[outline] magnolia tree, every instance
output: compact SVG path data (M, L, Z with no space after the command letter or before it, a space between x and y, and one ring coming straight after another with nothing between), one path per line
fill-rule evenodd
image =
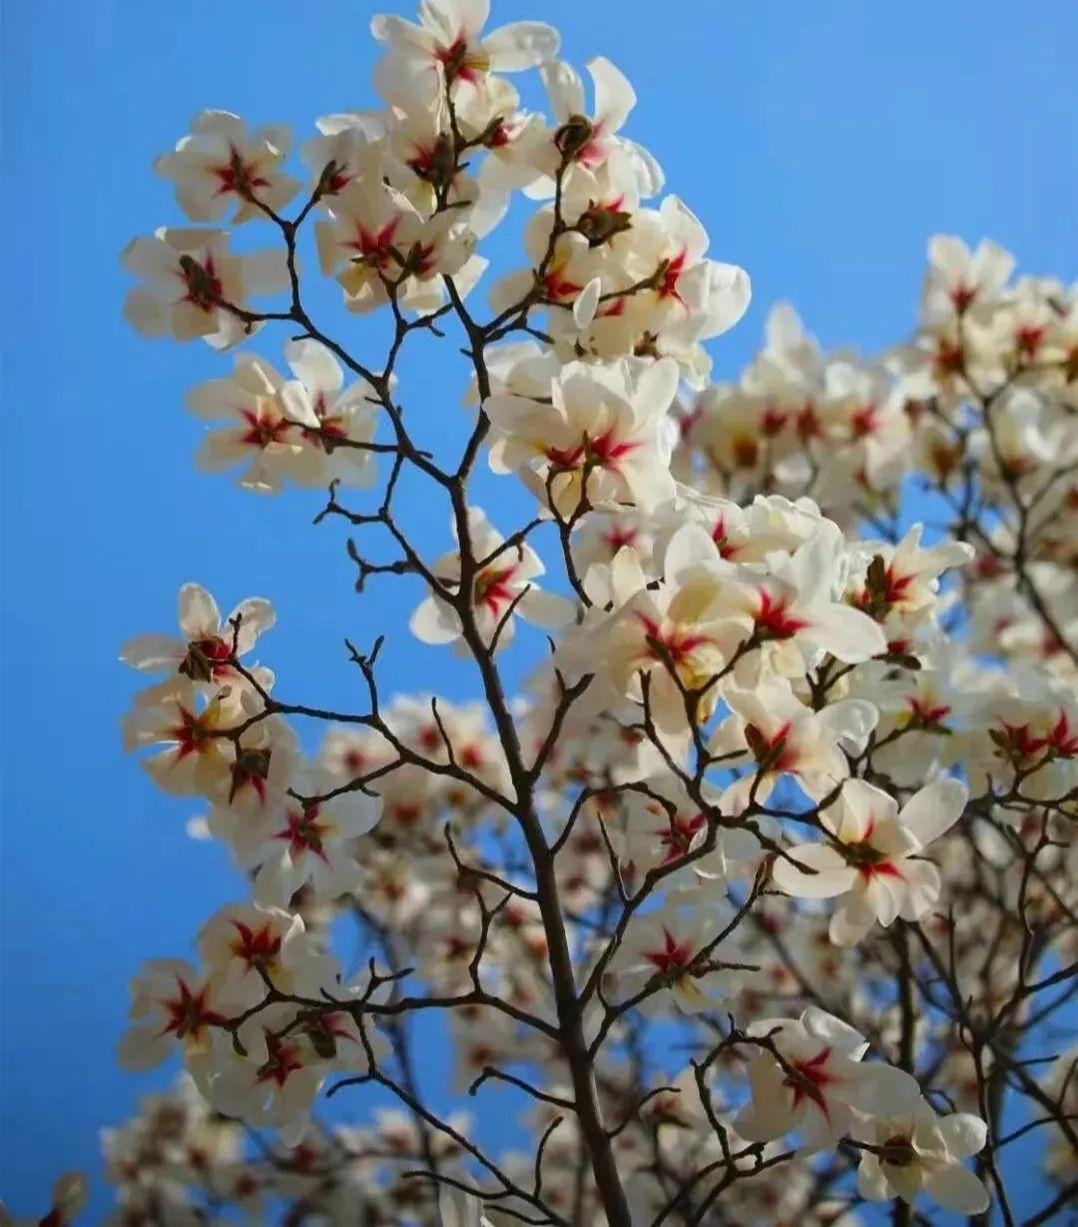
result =
M751 294L746 272L708 257L708 235L647 152L623 133L637 98L619 69L600 57L582 75L559 58L557 32L530 21L487 31L485 0L423 0L418 23L376 16L382 110L325 117L301 152L306 179L287 174L290 134L209 110L157 165L193 227L161 229L129 246L127 317L140 333L239 351L230 370L189 392L187 407L209 426L197 463L256 492L329 488L318 519L351 525L348 569L368 603L396 575L424 585L409 633L468 661L478 701L461 706L434 695L385 700L382 679L407 632L341 651L363 697L356 710L330 711L270 670L272 604L248 598L228 614L195 582L179 592L179 633L140 636L122 654L149 681L126 721L126 741L160 789L206 803L205 833L228 845L250 889L204 922L190 958L153 961L136 974L122 1064L144 1070L180 1053L183 1085L104 1138L118 1225L216 1223L236 1212L290 1224L854 1224L875 1201L895 1223L923 1222L939 1208L1006 1224L1058 1222L1077 1186L1078 1107L1060 1008L1075 996L1074 820L1078 815L1078 305L1058 280L1014 277L1011 255L936 237L915 338L873 362L821 351L788 306L771 312L764 349L736 384L713 384L704 344L739 321ZM432 335L467 355L459 382L474 422L460 450L403 408L397 366L409 343ZM312 317L299 256L308 232L349 313L383 316L384 350L372 323L340 327ZM493 277L477 250L519 192L531 210L518 269ZM535 505L520 524L475 505L472 479L486 466ZM457 1104L417 1082L416 1032L445 1038ZM407 524L416 498L444 507L456 545L430 558ZM1015 1184L1012 1142L1037 1140L1052 1192ZM550 116L524 110L507 74L537 68ZM535 668L522 696L508 693L503 652L513 640ZM357 966L338 958L338 922L357 924L364 946ZM356 1125L328 1124L321 1101L348 1087ZM235 255L222 222L264 235L265 251ZM285 367L241 348L278 328ZM79 1200L67 1180L48 1223L70 1222ZM515 1121L502 1141L468 1114ZM909 527L911 499L937 523Z

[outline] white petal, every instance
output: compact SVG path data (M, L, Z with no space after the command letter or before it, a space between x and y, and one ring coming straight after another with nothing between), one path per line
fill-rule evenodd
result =
M637 101L636 95L628 80L614 64L604 57L596 57L587 63L587 68L593 79L595 91L595 119L603 123L605 134L609 135L621 128Z
M573 302L572 308L573 320L577 327L581 329L587 328L594 318L601 290L601 281L600 277L593 277L584 287Z
M237 648L241 655L250 649L259 636L274 625L276 620L275 612L270 602L262 598L249 598L238 606L230 617L229 622L238 617L241 621L237 641Z
M544 629L561 629L572 621L575 613L575 605L566 598L532 587L527 591L518 604L517 609L526 620Z
M990 1198L984 1185L976 1176L958 1163L942 1168L925 1183L924 1190L946 1208L965 1215L982 1214L990 1206Z
M963 1159L982 1151L987 1139L987 1125L980 1117L969 1113L954 1113L938 1121L938 1129L950 1154L958 1159Z
M521 71L553 59L557 55L560 44L560 37L556 29L544 23L529 21L522 21L503 26L493 31L483 41L483 47L490 59L492 70L503 72Z
M906 804L899 815L901 821L916 837L923 848L948 829L960 818L968 799L968 790L964 783L950 776L936 781L919 790Z
M854 1107L876 1116L895 1115L910 1110L920 1098L920 1091L916 1080L908 1073L894 1066L876 1062L862 1064L855 1079L843 1089L843 1098Z
M132 667L142 671L162 671L175 669L185 655L185 646L173 637L156 634L146 634L128 641L121 650L120 659Z
M454 624L454 615L433 597L428 597L414 612L409 623L412 633L423 642L430 644L443 644L452 642L460 637L460 627Z
M800 864L817 871L813 873L803 872L793 864L782 858L776 860L773 866L772 875L775 884L786 893L797 898L833 898L850 890L856 880L857 871L849 866L838 852L823 843L800 845L789 849L789 855Z
M220 629L220 615L218 607L211 593L196 583L187 583L182 586L178 600L178 619L181 630L189 642L195 640L216 635Z
M339 391L343 385L343 375L340 365L328 347L310 338L289 341L284 348L285 357L294 373L312 392L323 392L331 395Z
M887 652L887 643L881 627L865 614L848 606L833 604L827 611L825 624L827 633L826 646L836 658L845 663L858 663Z

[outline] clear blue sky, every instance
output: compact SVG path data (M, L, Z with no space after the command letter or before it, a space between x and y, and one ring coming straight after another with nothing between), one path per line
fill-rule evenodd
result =
M243 891L222 854L183 835L191 807L162 798L120 750L118 722L135 688L116 651L133 632L171 628L176 588L197 577L228 603L253 593L274 599L281 623L265 647L290 698L358 703L338 649L343 634L369 640L381 624L398 625L416 599L408 585L382 585L374 608L353 598L339 532L309 527L315 495L264 502L194 474L190 458L201 428L180 410L184 388L228 365L203 347L141 342L119 318L125 283L116 256L132 236L180 219L167 185L150 175L150 160L176 140L200 106L230 108L257 122L288 121L303 135L317 115L371 105L368 5L358 0L183 0L4 0L3 131L5 194L4 294L3 917L0 1188L17 1211L41 1210L56 1172L75 1165L97 1170L97 1128L126 1118L139 1094L170 1079L125 1076L113 1064L130 976L145 957L188 953L190 937L206 915ZM715 255L749 269L756 297L746 321L714 347L718 376L732 377L757 345L769 303L791 298L824 342L876 349L900 339L912 324L926 238L937 231L996 238L1031 272L1077 276L1078 10L1072 0L914 0L887 5L855 0L709 0L495 0L495 18L543 17L563 29L565 55L577 63L604 53L626 71L642 98L629 132L659 155L671 185L705 221ZM446 655L401 643L387 680L391 689L468 694L468 679ZM418 371L404 399L423 432L461 425L456 389L446 395L436 363ZM423 537L434 549L446 534L438 509ZM349 320L344 333L363 351L363 325Z

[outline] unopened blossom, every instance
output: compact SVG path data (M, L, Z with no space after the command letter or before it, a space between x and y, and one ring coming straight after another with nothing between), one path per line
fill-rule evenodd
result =
M919 1086L910 1074L881 1062L862 1060L869 1046L856 1031L832 1015L812 1005L797 1020L781 1019L753 1022L749 1033L769 1037L782 1061L764 1049L754 1056L747 1070L753 1099L733 1120L735 1130L748 1141L767 1141L797 1132L810 1151L834 1147L838 1140L851 1132L857 1114L887 1115L911 1109L919 1098Z
M860 779L847 779L837 800L819 812L828 842L796 845L773 866L775 884L793 896L808 898L844 898L831 920L831 937L838 945L853 945L877 922L887 927L899 917L914 922L931 909L939 899L942 879L935 865L921 855L929 844L953 826L963 813L969 793L963 783L947 777L921 788L901 809L890 795Z
M130 291L124 303L125 317L140 334L153 338L170 335L180 342L202 337L215 349L228 349L238 344L258 328L258 319L245 318L250 298L278 293L288 285L288 274L283 252L273 250L242 257L230 253L226 231L161 227L152 237L138 238L128 246L121 258L125 268L144 283Z
M876 1115L866 1139L874 1148L863 1152L858 1171L858 1193L871 1202L899 1197L912 1205L922 1192L946 1209L962 1215L977 1215L989 1210L990 1198L984 1182L965 1167L962 1161L982 1151L987 1138L987 1127L982 1119L972 1114L958 1112L939 1118L929 1104L922 1099L906 1111L896 1114Z
M504 647L512 640L514 617L518 616L543 628L556 629L565 625L572 617L572 605L564 598L544 591L533 582L546 571L535 551L525 543L507 545L504 538L493 528L480 508L471 508L468 513L468 529L471 550L478 567L472 581L471 615L480 638L487 646ZM458 611L439 594L427 597L413 614L410 625L417 638L429 644L453 643L461 638L463 632ZM444 555L431 569L442 585L455 595L460 586L461 562L459 552Z
M174 183L178 202L192 222L220 222L232 208L236 224L267 215L260 206L277 213L296 193L300 182L279 170L291 147L291 132L281 124L250 133L243 119L227 111L202 110L192 121L191 132L178 143L174 152L158 157L153 169Z
M666 413L677 387L677 368L672 360L651 363L627 359L618 365L599 367L575 362L565 366L549 387L549 404L516 396L490 397L483 407L498 434L490 456L491 467L498 472L517 471L544 503L550 502L564 520L590 506L628 505L650 510L674 496L674 486L667 467L673 442L672 424Z
M439 1212L441 1227L493 1227L489 1219L483 1214L481 1203L475 1198L456 1190L443 1188L439 1192Z

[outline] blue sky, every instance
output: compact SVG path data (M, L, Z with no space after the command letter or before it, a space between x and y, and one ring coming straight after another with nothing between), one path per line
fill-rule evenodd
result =
M260 500L192 471L200 426L181 412L185 388L228 367L203 347L143 343L119 318L126 282L116 256L133 236L180 219L167 185L150 175L151 158L173 144L200 106L231 108L256 122L288 121L304 136L317 115L371 105L368 6L356 0L138 3L133 0L11 0L4 4L3 132L6 224L4 313L3 887L0 1188L17 1211L40 1210L60 1168L97 1168L97 1128L126 1118L140 1093L171 1079L126 1076L113 1063L131 975L145 957L188 953L191 935L207 915L242 891L224 855L183 835L191 807L162 798L120 750L118 723L135 685L116 657L122 641L141 630L171 629L178 585L197 577L229 604L252 593L274 599L281 619L265 649L289 698L345 705L360 702L339 650L344 634L363 641L405 617L417 598L409 584L386 583L357 603L337 530L310 528L316 496ZM625 70L642 98L628 131L660 157L670 185L705 221L716 257L745 265L754 279L754 305L741 325L713 347L718 377L732 377L757 346L769 304L790 298L825 344L875 350L901 339L912 324L926 238L935 231L996 238L1031 272L1078 276L1078 98L1073 79L1078 13L1071 0L907 0L906 4L713 0L494 0L497 21L540 16L563 29L565 55L577 63L603 53ZM405 400L421 437L462 430L463 371L427 354L405 366ZM445 654L411 646L387 653L387 689L469 695L469 676ZM362 353L370 335L325 293L314 299L329 326ZM447 537L443 509L416 502L417 532L432 551ZM506 527L523 506L488 477L488 511ZM514 257L509 239L491 247L502 268ZM438 1055L426 1060L426 1077L439 1078Z

